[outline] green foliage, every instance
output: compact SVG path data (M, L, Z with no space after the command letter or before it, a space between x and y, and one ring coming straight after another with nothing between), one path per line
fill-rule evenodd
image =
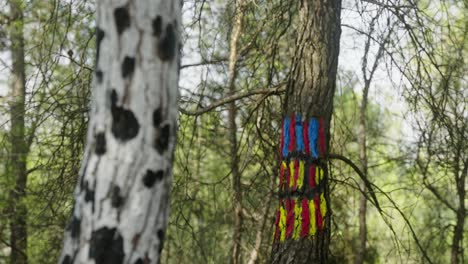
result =
M30 263L55 263L61 248L63 232L71 210L73 189L75 185L82 155L88 117L89 88L91 80L92 50L94 33L92 27L94 5L84 2L33 1L35 2L24 2L24 27L26 71L27 86L26 91L26 136L29 151L27 155L28 182L25 202L28 212L28 257ZM14 175L8 173L9 164L2 162L2 172L6 177L0 177L0 209L6 208L10 191L13 186ZM1 138L3 156L12 155L9 151L8 137L4 132L10 127L7 122L3 127ZM9 235L7 217L2 216L0 233L1 241L8 241ZM0 258L0 263L6 263L7 258L3 254L4 245L0 242L0 255L5 261Z
M392 109L384 101L370 97L366 112L369 178L374 185L382 213L370 201L367 216L368 237L366 263L426 263L425 252L433 263L448 263L456 221L455 213L427 187L431 184L448 204L458 208L457 180L457 166L466 168L466 64L466 9L461 2L420 1L417 6L408 7L405 0L399 8L388 6L385 10L398 22L383 59L392 73L396 67L403 77L401 88L407 113ZM27 81L26 124L29 149L27 160L29 175L25 204L28 210L28 256L31 263L55 263L61 247L63 231L67 223L84 145L88 116L94 52L94 4L87 1L24 1L26 66ZM233 1L184 1L184 45L181 75L181 106L171 202L171 214L161 263L226 263L231 256L234 220L233 197L226 109L225 104L201 115L190 115L227 97L229 41L234 14ZM259 90L284 88L288 76L293 54L295 32L291 22L295 19L296 6L289 1L276 0L249 1L244 11L244 26L240 35L236 88L239 93L253 93L236 101L239 148L238 152L243 197L242 262L247 263L260 237L257 263L267 263L270 255L278 169L278 143L283 102L281 93L254 93ZM334 159L330 162L332 213L331 263L354 263L358 239L359 178L349 166ZM359 160L357 136L362 83L358 77L360 68L351 72L340 69L332 123L331 152L343 155L354 161ZM8 158L12 153L8 135L7 98L0 98L1 105L0 156L0 263L7 263L9 233L7 207L14 180ZM8 42L4 25L17 23L6 18L0 3L0 52L7 50ZM378 93L391 89L392 81L370 85ZM364 9L359 2L355 7L363 19L377 11ZM9 68L0 68L1 75L9 75ZM0 87L9 85L2 76ZM344 6L343 15L347 15L350 7ZM466 227L461 245L466 244Z

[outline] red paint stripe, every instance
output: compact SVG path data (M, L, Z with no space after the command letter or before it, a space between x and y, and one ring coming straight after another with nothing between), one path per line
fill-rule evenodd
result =
M320 200L319 195L316 195L314 200L316 216L317 229L320 230L322 230L323 223L323 219L322 214L320 210Z
M309 168L309 177L308 182L309 180L309 185L311 188L315 188L316 187L315 178L315 165L310 165Z
M290 136L289 149L288 147L289 152L295 151L294 150L295 145L296 141L296 137L295 128L296 123L294 115L292 115L290 125Z
M323 156L327 155L326 154L326 148L325 131L325 122L322 116L319 120L319 133L318 137L319 143L319 149L321 153L319 153Z
M284 188L285 190L289 188L290 184L291 177L290 172L289 165L290 164L286 163L285 174L286 182L286 186Z
M282 122L281 128L281 132L280 147L279 152L281 158L282 156L282 152L284 144L284 119Z
M283 165L283 163L281 163L280 166L280 177L279 188L280 190L283 189L284 182L284 178L285 168Z
M302 217L301 236L303 238L307 237L308 233L309 233L310 219L310 213L307 199L303 199L302 202L302 211L301 215Z
M279 239L280 233L279 226L280 214L280 210L278 209L275 222L275 225L276 229L275 227L274 241L278 241ZM281 204L280 205L281 207Z
M297 190L297 183L299 175L299 160L295 160L294 163L294 169L295 167L294 174L294 181L293 190Z
M303 124L303 133L305 149L306 154L310 154L309 138L308 131L308 122L304 121Z
M288 199L286 202L287 211L286 228L286 238L290 238L292 234L294 227L294 223L295 219L294 214L295 201L291 199Z

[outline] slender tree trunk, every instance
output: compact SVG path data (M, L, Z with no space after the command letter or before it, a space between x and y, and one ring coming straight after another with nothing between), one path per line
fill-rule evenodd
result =
M258 229L256 235L255 243L254 247L251 252L249 259L247 263L249 264L253 264L257 263L258 257L259 257L260 249L264 235L265 229L266 224L267 226L267 221L269 218L271 204L273 199L273 195L270 194L265 205L264 211L262 214L261 223L262 224L258 225Z
M459 147L457 155L459 158L457 158L457 168L455 173L456 177L457 188L458 202L459 205L456 212L456 223L454 228L454 232L452 240L451 253L451 263L454 264L462 263L463 263L464 250L463 247L463 239L464 227L466 216L465 198L466 196L466 187L467 165L467 160L460 162L461 157L462 156L460 152L463 151ZM461 171L459 168L460 163L463 163ZM457 145L461 146L465 145L462 143Z
M454 229L454 233L452 241L451 254L451 263L454 264L462 263L464 262L460 262L460 258L463 258L463 247L462 243L463 239L464 226L466 211L461 205L458 209L456 217L456 224Z
M27 176L26 165L27 149L25 135L25 60L24 55L23 16L22 1L14 0L10 0L11 18L12 20L10 33L12 61L12 79L10 109L11 121L11 127L10 134L11 146L10 171L15 179L15 183L14 190L11 192L10 229L11 227L10 240L12 250L10 259L12 264L23 264L27 263L27 208L24 199L26 194Z
M280 171L279 190L279 208L276 213L275 236L271 259L271 263L326 263L328 258L328 251L330 235L330 215L328 185L327 153L334 94L339 52L341 0L324 1L320 0L302 0L299 4L299 18L297 22L297 32L296 51L289 83L287 87L282 136L280 150L282 159Z
M369 87L370 85L370 81L365 80L365 85L363 91L363 95L360 109L359 124L359 131L357 136L358 140L360 161L363 174L367 177L367 173L368 169L367 164L367 160L366 119L367 115L366 114ZM359 241L357 250L355 258L355 264L360 264L364 263L365 256L366 252L367 232L367 223L366 219L367 209L367 201L366 196L362 193L360 193L359 200ZM366 188L365 183L361 180L360 185L361 191L365 192Z
M368 176L367 140L367 126L366 124L367 114L368 94L373 77L379 64L380 59L383 55L384 48L393 30L391 26L386 36L379 45L379 48L373 63L368 70L369 51L372 40L371 36L374 31L374 26L379 16L379 14L372 19L370 24L370 28L365 45L364 55L362 59L362 72L364 81L364 85L362 95L362 99L359 114L359 132L357 137L359 148L359 154L362 174L366 177ZM367 213L367 199L364 193L360 193L359 200L359 241L355 256L355 264L360 264L364 263L366 255L367 233L367 221L366 217ZM365 192L367 190L365 182L361 180L360 185L361 192Z
M179 34L181 1L143 0L132 0L122 1L102 0L97 2L97 60L93 88L93 100L85 152L75 193L75 201L70 222L66 232L60 263L159 263L169 212L169 200L172 172L173 153L176 140L179 54Z
M239 170L238 144L237 141L237 126L236 122L237 110L235 101L230 102L228 107L229 137L230 146L231 166L232 181L233 185L234 221L233 246L231 263L236 264L241 263L241 256L242 224L243 220L242 213L242 197L241 174ZM232 32L230 38L229 74L229 95L233 95L236 94L236 87L235 83L237 74L238 44L241 32L243 19L243 11L245 3L245 0L240 0L236 2L235 11L235 17Z

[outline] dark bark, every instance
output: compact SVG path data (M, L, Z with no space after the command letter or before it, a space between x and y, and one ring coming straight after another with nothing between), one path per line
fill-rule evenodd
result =
M11 16L12 20L10 32L12 61L12 79L10 109L11 121L10 138L11 142L10 167L10 172L13 176L15 180L15 186L11 193L10 208L10 225L11 231L10 236L11 250L11 255L10 259L12 264L27 264L27 209L24 200L27 181L26 159L27 151L25 136L25 69L24 46L22 1L10 0Z
M465 200L466 194L466 180L468 164L468 160L462 160L462 148L464 144L462 143L458 145L456 153L455 172L456 185L458 200L458 207L456 211L456 222L453 233L454 232L452 240L451 253L451 263L456 264L460 263L460 260L463 260L463 237L466 214Z
M333 108L333 101L338 61L340 32L341 34L340 23L341 0L327 1L320 1L304 0L300 2L299 10L299 14L295 55L292 67L292 73L287 86L286 94L285 115L289 116L294 113L300 113L304 115L304 118L317 117L321 117L325 118L327 125L330 121Z
M286 89L286 100L284 112L284 116L300 115L303 121L307 121L313 117L322 119L327 149L330 136L330 122L333 109L333 98L334 94L339 52L341 0L323 1L304 0L299 3L298 12L296 49L293 63L291 76ZM271 263L326 263L328 258L328 250L330 241L330 218L329 197L327 180L328 176L327 163L327 152L321 152L318 160L313 161L323 170L324 174L320 189L326 201L327 209L323 221L323 229L317 229L316 235L298 238L287 238L283 241L274 241L271 259Z

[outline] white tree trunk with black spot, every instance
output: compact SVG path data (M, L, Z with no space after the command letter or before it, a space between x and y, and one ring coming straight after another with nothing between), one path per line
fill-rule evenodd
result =
M75 194L75 202L69 226L65 233L64 246L59 263L125 263L138 264L159 262L164 236L169 214L169 200L172 172L173 151L176 139L179 54L179 33L181 2L156 0L97 0L97 54L93 95L86 149Z

